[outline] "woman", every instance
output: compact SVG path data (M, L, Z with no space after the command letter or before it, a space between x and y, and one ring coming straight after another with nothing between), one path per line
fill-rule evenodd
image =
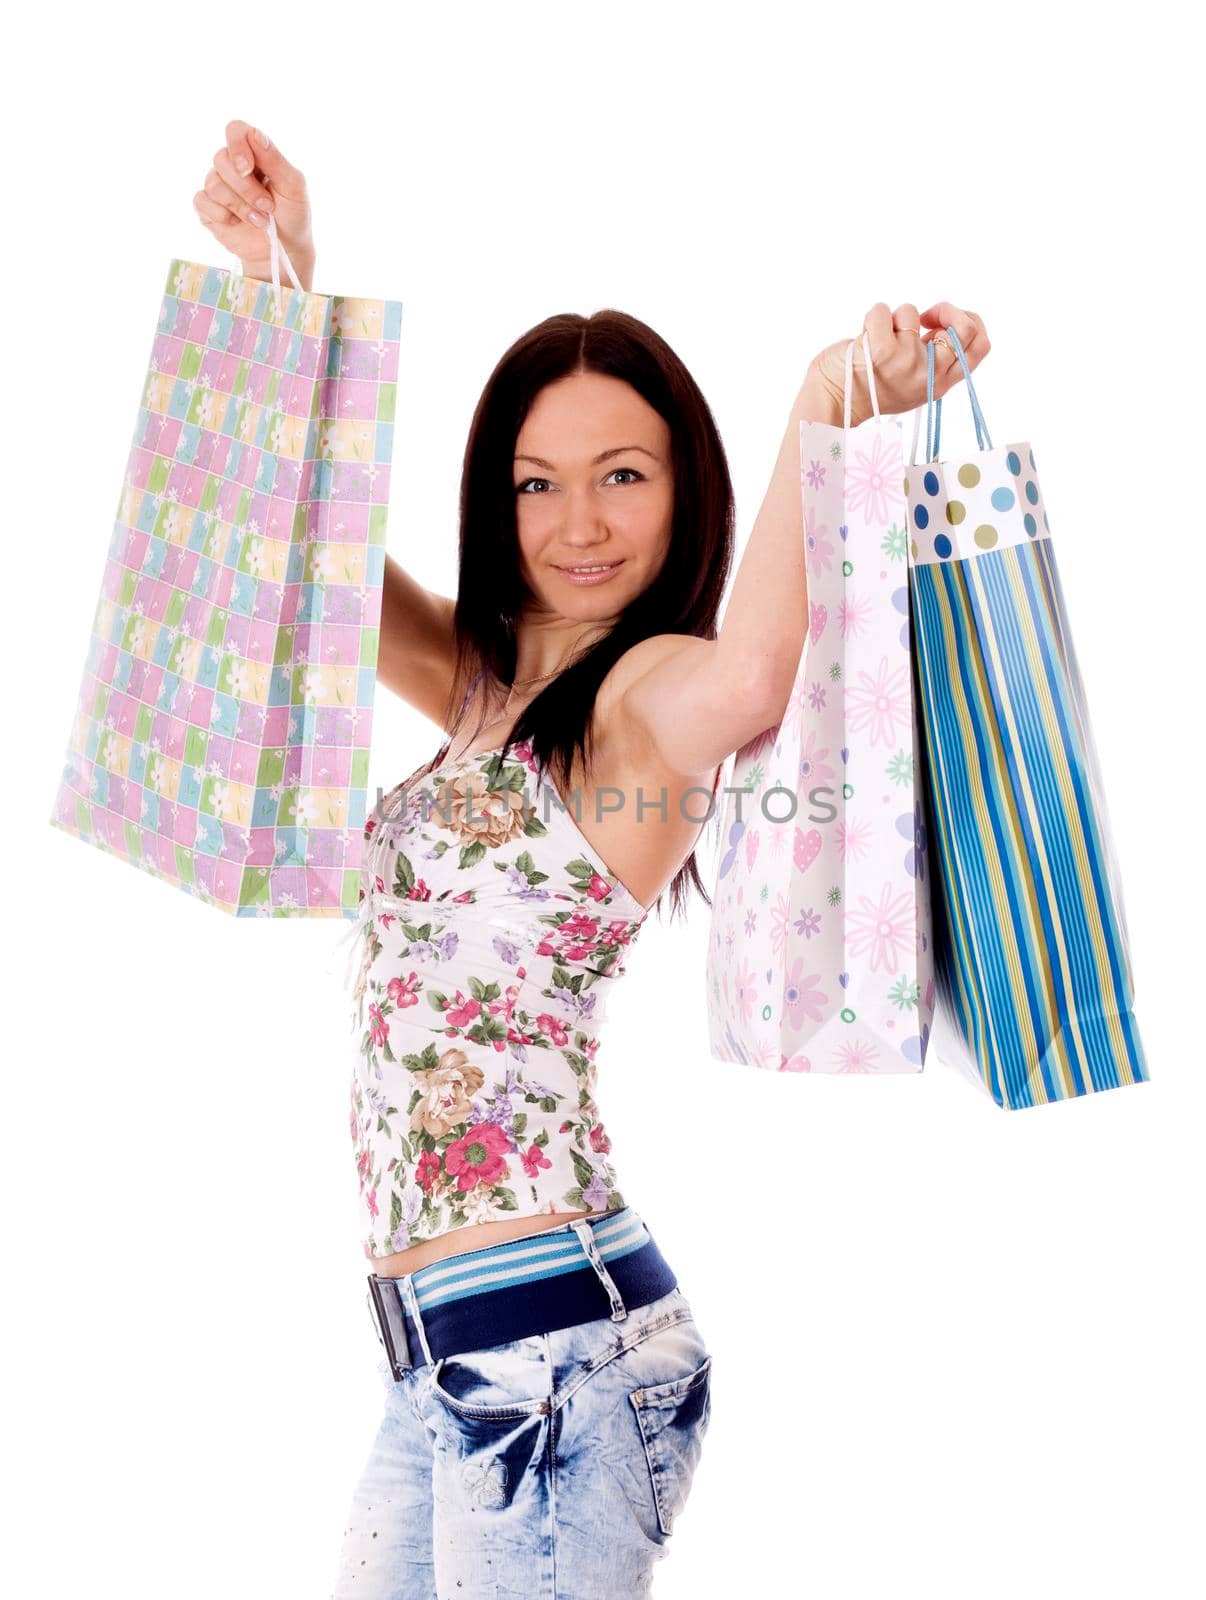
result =
M781 719L804 642L806 602L799 459L800 418L840 423L846 339L814 359L790 415L770 488L741 562L721 629L716 622L733 552L732 491L722 446L704 398L675 354L648 327L617 311L550 317L504 354L478 403L464 460L458 600L431 595L388 561L377 673L387 686L450 731L437 757L391 791L367 825L354 1009L358 1048L350 1111L387 1408L352 1504L336 1588L337 1596L615 1597L644 1594L687 1495L710 1414L711 1358L669 1264L620 1188L595 1096L595 1056L604 1007L649 911L668 885L680 910L689 878L703 891L692 853L727 755ZM268 276L268 211L304 286L312 283L314 252L304 178L259 131L233 121L194 207L249 277ZM881 411L911 410L925 396L924 332L954 324L973 368L990 348L980 320L943 302L926 312L877 304L867 316ZM949 347L937 361L943 394L962 371ZM853 423L867 414L865 376L855 386Z

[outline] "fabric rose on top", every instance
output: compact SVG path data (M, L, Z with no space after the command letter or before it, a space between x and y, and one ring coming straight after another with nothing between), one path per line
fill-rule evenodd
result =
M482 1087L485 1074L458 1048L452 1048L442 1053L437 1067L413 1071L413 1081L422 1094L411 1115L410 1130L417 1131L421 1128L434 1138L439 1138L466 1120L472 1111L470 1096Z
M527 823L534 814L535 807L527 804L523 790L514 790L507 786L492 789L481 771L470 771L440 783L434 803L429 808L429 820L432 825L450 831L465 844L480 843L493 850L524 833Z

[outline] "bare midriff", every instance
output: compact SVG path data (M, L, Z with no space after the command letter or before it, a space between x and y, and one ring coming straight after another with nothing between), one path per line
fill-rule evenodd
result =
M521 1218L514 1218L468 1225L418 1243L402 1251L372 1259L372 1272L380 1277L398 1277L408 1274L429 1263L472 1250L477 1250L528 1234L548 1230L572 1219L599 1214L586 1211L569 1211L557 1213L543 1213Z

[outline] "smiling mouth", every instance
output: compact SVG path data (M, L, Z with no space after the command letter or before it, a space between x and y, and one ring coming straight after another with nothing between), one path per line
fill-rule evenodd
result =
M576 575L586 575L611 570L621 564L618 560L613 562L577 565L573 566L557 565L557 570Z

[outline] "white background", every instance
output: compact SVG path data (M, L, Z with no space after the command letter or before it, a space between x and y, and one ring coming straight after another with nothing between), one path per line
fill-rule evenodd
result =
M749 536L807 360L835 338L857 334L871 304L949 300L983 314L994 347L974 379L994 439L1033 442L1108 791L1152 1083L1009 1114L934 1055L920 1078L807 1080L711 1060L702 982L708 908L697 898L687 926L650 917L600 1051L600 1098L622 1183L671 1259L715 1357L713 1419L693 1491L654 1586L661 1600L735 1594L943 1600L1186 1595L1200 1579L1202 1268L1201 459L1200 57L1171 8L772 7L741 6L135 6L35 13L6 88L5 439L7 499L5 848L9 987L4 1013L5 1591L27 1599L108 1591L128 1599L328 1596L347 1505L381 1410L346 1116L352 1041L332 956L336 925L228 919L48 825L166 270L173 255L230 265L190 207L231 116L261 124L310 179L321 290L403 299L403 370L388 548L427 586L454 592L457 487L467 426L484 380L510 341L551 312L619 306L653 325L685 359L715 410L737 489L740 545ZM382 691L370 784L388 787L436 748L440 731ZM974 443L964 387L944 405L944 454ZM714 882L714 831L699 858Z

